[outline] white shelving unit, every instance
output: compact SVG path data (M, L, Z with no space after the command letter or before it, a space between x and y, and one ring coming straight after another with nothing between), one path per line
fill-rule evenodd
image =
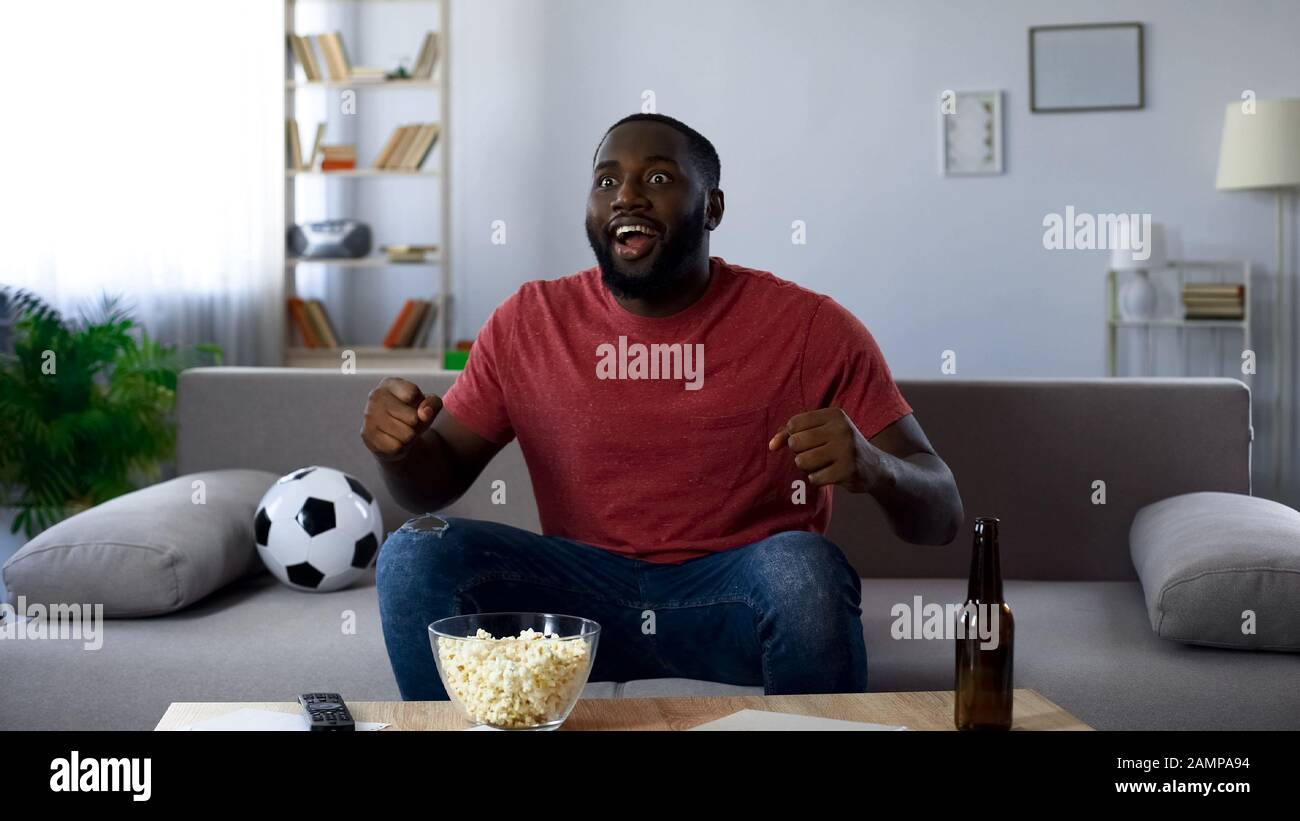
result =
M354 353L359 368L399 363L404 366L441 368L451 341L452 280L450 270L450 99L450 0L401 0L402 5L424 5L430 9L428 24L409 34L412 49L427 29L439 33L439 53L432 79L397 79L377 81L372 79L305 81L285 37L285 118L296 118L298 94L330 95L336 105L341 94L354 90L358 100L372 94L426 94L431 102L430 113L422 121L440 123L440 133L426 168L412 172L379 170L367 167L375 158L358 154L356 169L342 171L294 170L285 163L284 236L296 221L300 180L326 180L325 185L366 185L373 179L406 178L411 186L418 186L409 199L417 208L426 191L437 200L439 237L391 238L390 242L436 243L439 249L423 262L389 262L381 253L357 259L294 259L285 246L283 296L275 310L281 327L281 364L302 367L338 367L346 350ZM351 344L343 337L340 348L309 348L293 344L294 329L287 310L287 297L298 295L298 272L306 267L326 266L327 276L364 276L367 269L400 270L411 277L402 296L427 298L431 293L437 313L426 348L387 348L377 345ZM284 0L285 32L303 35L322 33L315 30L297 30L297 8L309 5L356 5L369 14L383 14L395 0ZM346 316L331 310L331 317L341 336L346 336ZM352 217L366 221L364 214L329 214L330 218ZM299 124L303 140L310 139L309 130ZM393 122L388 131L402 123ZM349 33L343 29L345 43Z
M1107 376L1117 376L1120 330L1131 329L1143 332L1143 366L1141 375L1156 376L1154 330L1175 330L1180 354L1181 376L1202 375L1228 375L1224 370L1224 332L1230 332L1240 340L1242 351L1251 348L1251 267L1248 262L1214 261L1169 261L1167 268L1149 272L1154 284L1156 276L1164 276L1176 283L1177 313L1140 320L1122 318L1118 302L1118 273L1112 269L1107 271ZM1181 298L1182 286L1187 283L1238 284L1246 286L1242 320L1201 319L1186 319L1182 313ZM1189 335L1196 332L1214 332L1215 373L1193 373L1188 353ZM1239 371L1234 377L1242 378Z

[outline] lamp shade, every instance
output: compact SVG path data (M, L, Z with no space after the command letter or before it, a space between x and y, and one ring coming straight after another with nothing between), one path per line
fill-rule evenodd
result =
M1253 113L1244 112L1245 102L1229 103L1226 109L1223 126L1216 183L1218 189L1276 188L1300 185L1300 98L1255 100Z
M1167 245L1164 225L1157 223L1151 223L1149 237L1131 237L1129 221L1125 220L1120 222L1120 245L1111 250L1110 270L1118 271L1144 270L1149 271L1165 268L1167 264ZM1143 259L1137 258L1134 239L1144 239Z

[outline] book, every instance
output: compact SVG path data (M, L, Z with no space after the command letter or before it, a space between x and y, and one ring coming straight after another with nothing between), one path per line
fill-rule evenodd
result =
M423 300L416 300L415 307L408 315L396 339L396 347L407 348L411 346L417 330L429 308L430 302Z
M314 37L325 61L330 80L347 80L350 76L350 66L340 32L318 34Z
M400 147L402 152L390 159L390 166L393 170L404 171L409 170L408 163L423 138L425 124L417 123L410 127L408 138L404 145Z
M431 31L426 33L419 52L415 66L411 73L412 77L418 79L431 79L438 60L439 50L438 33Z
M307 164L308 169L315 168L318 156L322 153L323 143L323 139L327 123L323 121L318 123L314 140L311 154Z
M286 141L287 157L286 161L289 168L293 170L304 170L299 131L296 119L286 119Z
M438 312L438 305L434 302L429 302L427 308L416 332L415 337L412 343L412 347L421 348L426 347L431 329Z
M350 69L349 79L355 82L387 82L387 75L385 70L377 67L357 66L351 66Z
M325 347L336 348L340 346L339 340L329 319L325 308L319 299L311 299L306 301L306 311L315 331Z
M435 143L440 132L439 124L421 124L397 167L401 171L415 171L420 169Z
M307 82L319 82L322 78L320 70L310 39L291 33L288 36L290 46L298 63L302 68Z
M337 145L321 145L322 159L320 167L322 171L337 170L348 170L356 168L356 152L355 145L349 144L341 144Z
M392 167L396 170L404 171L411 170L411 163L415 155L425 138L427 132L426 124L416 124L412 126L411 134L401 154L393 158Z
M309 40L313 42L320 52L321 58L330 79L337 79L338 66L334 61L334 56L327 46L325 40L327 35L321 34L310 36Z
M295 297L289 297L288 306L293 323L297 329L304 345L309 348L321 347L321 341L316 335L311 323L308 318L304 301Z
M438 252L438 244L403 244L401 245L381 245L379 249L381 253L385 254L387 261L401 263L426 262L429 254Z
M373 166L376 169L383 169L394 151L401 137L404 133L405 126L401 126L393 130L388 139L377 156Z
M377 167L387 170L395 170L398 166L398 162L408 148L418 129L416 125L406 125L397 128L397 138L388 155L383 158L383 164Z
M341 32L335 32L332 39L335 45L337 53L339 57L345 72L344 77L351 78L352 70L352 65L347 53L342 36Z
M409 315L415 306L416 301L408 298L403 305L393 323L389 329L383 340L383 346L389 348L396 347L398 336Z
M320 35L321 52L325 53L329 71L330 79L347 79L352 72L348 70L347 57L343 55L343 37L336 32Z
M1222 307L1226 306L1241 307L1245 304L1242 299L1233 297L1226 298L1214 297L1184 297L1183 304L1188 307L1196 307L1200 306L1213 307Z
M311 300L302 300L302 308L304 316L308 323L315 337L319 342L321 347L330 347L329 340L320 321L313 308Z
M1244 298L1245 292L1244 284L1186 283L1183 287L1183 296L1229 296L1239 298Z
M438 244L402 244L400 245L387 245L381 246L381 250L401 253L408 252L434 252L438 250Z
M1236 293L1244 291L1244 284L1229 282L1224 283L1212 282L1185 282L1182 288L1186 291L1208 291L1229 292Z
M1233 308L1207 308L1187 309L1184 316L1185 319L1220 319L1239 320L1244 318L1244 310L1240 307Z
M374 162L374 169L412 172L420 169L436 142L440 134L440 125L436 123L419 123L400 126L392 133Z

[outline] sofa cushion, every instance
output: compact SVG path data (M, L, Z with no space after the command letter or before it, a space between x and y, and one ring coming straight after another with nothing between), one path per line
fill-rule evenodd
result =
M1149 618L1156 635L1182 642L1232 648L1291 651L1300 650L1300 512L1268 499L1228 493L1202 492L1171 497L1140 509L1130 531L1131 556L1143 586Z
M266 471L233 469L190 474L123 495L71 517L41 533L6 561L2 571L11 604L21 595L30 604L102 604L104 617L133 617L168 613L185 607L238 578L264 569L255 547L253 526L257 503L278 477Z

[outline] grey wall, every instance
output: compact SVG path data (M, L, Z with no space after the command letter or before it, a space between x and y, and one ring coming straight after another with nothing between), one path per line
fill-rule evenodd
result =
M713 252L737 263L768 270L835 297L871 327L899 377L938 377L942 351L956 351L958 377L1093 376L1104 372L1104 251L1049 251L1042 248L1043 217L1073 207L1081 213L1148 212L1169 227L1172 257L1252 260L1260 274L1253 300L1260 375L1244 378L1254 390L1257 476L1271 475L1273 199L1267 192L1217 192L1214 180L1223 107L1249 89L1261 98L1300 95L1300 3L1283 0L1014 0L992 1L733 0L451 0L453 230L456 336L472 337L494 307L525 280L562 276L593 264L581 225L593 148L609 123L640 108L644 89L655 92L657 110L684 119L712 139L721 154L728 211L712 242ZM1131 20L1145 23L1147 107L1142 111L1036 114L1028 112L1027 28L1039 24ZM1004 90L1005 175L945 179L939 172L937 99L944 89ZM379 242L421 241L437 232L436 186L418 179L307 183L330 187L332 215L354 211L373 221ZM358 63L389 64L413 53L437 11L432 4L394 2L353 17L346 7L322 6L319 28L343 28ZM405 270L321 278L314 287L350 319L345 335L362 344L377 342L405 297L422 291L435 273ZM415 91L361 92L362 117L330 116L332 141L357 140L364 161L376 153L394 123L428 117L430 100ZM1242 344L1226 331L1214 363L1211 345L1192 345L1201 373L1232 373ZM807 245L790 243L793 220L807 223ZM505 221L507 244L491 243L493 221ZM1298 235L1293 198L1286 217L1292 238Z
M734 0L601 0L456 0L453 4L455 271L460 301L457 332L470 337L495 306L525 280L561 276L593 264L581 224L593 148L607 125L640 107L643 89L655 91L658 111L682 118L710 138L720 151L728 211L712 242L713 252L737 263L769 270L840 300L873 330L897 375L920 378L938 375L942 350L956 351L959 377L1100 375L1104 368L1104 251L1044 251L1042 217L1072 205L1080 212L1147 212L1170 227L1171 257L1253 260L1271 278L1274 252L1272 195L1215 191L1214 180L1223 107L1251 88L1259 98L1300 95L1300 2L1270 1L1093 0L1088 2L925 0L905 2ZM1031 115L1028 109L1027 28L1033 24L1136 20L1145 24L1147 107L1142 111ZM1004 89L1005 175L947 179L938 173L938 95L945 89ZM1267 403L1270 325L1261 323L1256 335L1262 365L1255 382L1257 411ZM1270 309L1271 279L1260 279L1254 303L1258 318ZM791 245L790 224L798 218L808 225L808 245ZM491 244L491 222L506 220L508 244ZM1257 447L1257 466L1272 446Z
M1292 2L940 2L777 2L773 0L660 0L651 7L629 0L474 0L453 4L457 274L462 296L459 331L472 335L494 306L526 279L556 277L593 264L580 226L594 145L611 121L639 109L642 89L655 90L658 110L685 120L710 138L720 151L728 211L711 247L729 260L769 270L835 297L869 324L900 374L935 376L943 348L956 350L961 375L1096 375L1103 369L1103 252L1043 250L1042 217L1071 205L1088 212L1148 211L1176 232L1170 254L1251 259L1273 267L1273 201L1268 194L1215 192L1214 179L1223 106L1249 88L1262 97L1300 94L1300 4ZM1135 19L1146 24L1148 106L1143 111L1029 114L1026 29L1032 24ZM987 178L943 178L938 172L937 96L945 89L1005 89L1006 174ZM508 245L490 244L492 220L507 220ZM790 222L807 221L808 245L791 245Z

